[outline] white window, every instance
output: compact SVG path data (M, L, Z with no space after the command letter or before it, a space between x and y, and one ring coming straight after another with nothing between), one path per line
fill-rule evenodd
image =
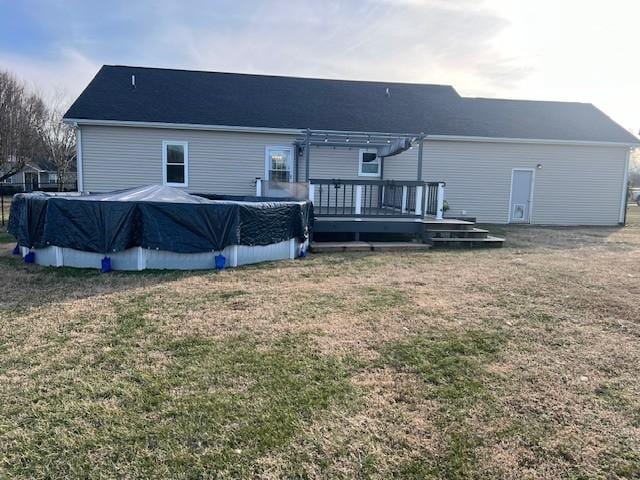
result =
M275 146L267 146L265 150L265 179L275 182L284 182L284 183L292 181L292 174L293 166L292 162L293 154L291 147Z
M162 154L163 164L163 184L170 186L179 186L186 187L188 184L188 142L184 141L163 141L163 150Z
M358 176L365 176L380 177L380 159L377 155L377 151L374 149L360 149L359 154L359 163Z

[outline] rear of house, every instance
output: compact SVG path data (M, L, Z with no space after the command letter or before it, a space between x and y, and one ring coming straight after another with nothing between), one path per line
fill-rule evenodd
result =
M442 182L449 215L472 216L485 223L519 223L573 225L612 225L623 221L629 154L638 140L590 104L464 98L450 86L328 80L109 66L103 67L64 117L76 126L78 135L78 185L82 191L101 192L152 184L166 184L198 193L253 195L263 182L290 183L292 192L317 180L346 190L346 185L373 185L369 195L382 197L394 182L405 182L404 196L422 182ZM408 146L384 157L382 147L403 138Z

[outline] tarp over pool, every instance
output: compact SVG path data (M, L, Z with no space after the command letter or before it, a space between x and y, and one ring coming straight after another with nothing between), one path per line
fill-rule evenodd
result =
M117 252L136 247L163 250L179 253L195 253L219 251L230 245L267 245L295 238L303 241L307 239L313 224L313 207L310 201L256 197L201 196L164 186L152 185L117 192L87 195L53 195L39 192L15 195L11 208L8 229L17 239L19 245L30 248L56 246L97 253Z

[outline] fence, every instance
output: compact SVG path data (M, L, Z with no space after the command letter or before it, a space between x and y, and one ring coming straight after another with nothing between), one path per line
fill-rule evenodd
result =
M56 183L52 184L39 184L35 189L33 183L6 183L0 182L0 225L5 226L8 219L10 208L13 198L16 193L26 193L36 191L49 192L70 192L77 191L77 183L73 182L61 184Z

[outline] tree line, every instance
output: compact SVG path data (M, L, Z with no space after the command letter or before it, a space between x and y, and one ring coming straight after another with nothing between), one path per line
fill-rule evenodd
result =
M26 85L10 72L0 70L0 182L22 171L30 161L45 160L54 165L57 175L57 181L60 189L65 182L75 158L75 133L72 127L63 123L64 106L59 100L48 105L39 93L28 90Z

